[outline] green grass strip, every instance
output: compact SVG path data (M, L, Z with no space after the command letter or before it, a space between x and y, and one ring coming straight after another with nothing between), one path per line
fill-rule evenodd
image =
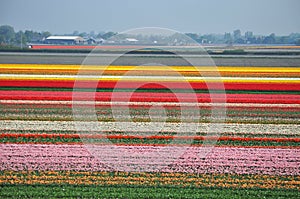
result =
M235 199L246 198L250 199L265 198L275 199L282 198L295 199L300 197L300 194L298 190L272 189L273 190L265 189L236 189L214 188L192 188L188 187L184 188L172 187L142 186L102 186L92 186L94 185L86 186L62 185L0 185L1 190L0 195L1 198L162 198L212 198Z
M114 130L108 131L87 131L65 130L57 130L59 129L51 130L41 130L27 129L23 130L7 129L0 129L0 134L14 133L17 134L93 134L98 135L96 134L117 135L132 135L136 134L136 132L130 131L112 131ZM244 137L270 137L277 138L275 137L291 138L295 138L300 137L300 131L299 133L289 134L281 134L280 132L268 133L258 133L260 132L252 133L242 133L228 132L219 133L220 137L221 136ZM179 135L179 132L171 131L165 131L157 133L155 133L152 131L147 131L149 132L144 132L146 136L147 135ZM190 132L186 134L188 135L192 135L205 136L208 134L205 132L196 132L198 133L192 132L194 133Z

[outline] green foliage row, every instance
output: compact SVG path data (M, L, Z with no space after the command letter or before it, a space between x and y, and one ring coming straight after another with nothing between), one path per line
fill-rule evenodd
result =
M264 189L231 189L209 188L188 188L166 187L136 186L84 186L62 185L1 185L0 197L11 198L162 198L213 198L234 199L247 198L249 199L264 198L276 199L283 198L295 199L300 197L298 190Z
M188 89L171 89L173 90L167 89L147 89L139 88L135 90L134 91L134 92L138 93L138 92L165 93L192 93L190 92L199 93L212 93L212 91L205 89L192 89L194 90ZM226 90L226 94L298 94L299 96L300 92L298 91L275 91L269 90L271 91L247 90ZM75 89L73 88L64 88L44 87L0 87L0 90L17 90L44 91L72 91ZM96 88L98 89L90 88L76 88L76 91L93 92L133 92L133 90L134 89L118 88L112 88L114 89L106 88ZM213 93L224 93L224 91L222 90L214 90Z
M24 137L10 138L5 137L0 139L0 143L29 143L27 142L34 143L67 143L74 142L81 143L86 141L93 143L107 143L108 141L114 144L172 144L199 145L203 144L203 140L184 140L162 139L107 139L92 139L86 138L82 139L78 138L63 138L59 137L51 138L28 138ZM279 142L271 141L273 142L259 141L238 141L227 140L223 141L216 141L215 145L218 146L280 146L299 147L299 142Z

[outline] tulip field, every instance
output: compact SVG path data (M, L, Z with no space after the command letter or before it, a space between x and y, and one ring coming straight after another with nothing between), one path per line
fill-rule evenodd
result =
M78 65L30 64L0 64L0 198L50 197L93 198L300 198L300 67L264 66L168 66L109 66L93 65L82 67ZM207 133L211 131L212 113L213 109L217 115L222 110L224 118L215 122L222 122L222 131ZM205 156L198 155L205 143L214 143ZM146 126L154 122L158 125L162 124L161 131ZM112 147L115 147L123 153L112 153ZM91 120L91 109L97 121ZM79 111L74 109L74 98L78 107ZM142 128L130 128L133 124ZM175 151L181 151L176 158ZM85 124L90 129L82 129ZM80 113L80 117L73 116ZM101 154L100 158L94 154ZM179 126L184 123L184 128ZM179 78L178 74L185 79Z

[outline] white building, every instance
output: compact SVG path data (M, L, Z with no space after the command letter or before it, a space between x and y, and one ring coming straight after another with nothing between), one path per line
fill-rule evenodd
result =
M78 44L82 44L84 43L84 39L82 37L78 36L50 36L46 38L44 42L47 44L58 44L67 45Z

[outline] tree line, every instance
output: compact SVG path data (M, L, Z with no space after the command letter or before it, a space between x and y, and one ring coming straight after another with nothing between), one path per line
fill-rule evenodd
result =
M253 31L248 31L243 34L242 35L241 30L237 29L239 30L235 30L231 33L227 32L223 34L207 34L203 35L192 33L188 33L186 34L195 40L199 43L206 44L204 43L215 44L225 44L229 45L238 44L264 44L268 45L273 44L297 45L300 45L300 33L292 33L288 35L284 36L278 36L274 34L276 33L272 33L269 35L254 35Z
M29 42L37 42L41 41L45 38L51 35L51 33L47 31L40 32L29 30L15 32L13 27L8 25L3 25L1 26L0 27L0 45L18 46L25 45Z
M300 45L300 33L292 33L288 35L284 36L278 36L273 33L269 35L254 35L254 32L248 31L243 34L242 35L241 30L237 29L231 33L227 32L223 34L207 34L187 33L185 34L197 42L201 44L225 44L229 45L238 44L279 44L296 45ZM0 25L0 46L24 46L28 43L40 43L46 38L52 35L49 31L45 31L39 32L31 30L20 31L16 32L12 26L6 25ZM64 35L73 35L80 36L88 38L104 39L105 40L118 33L114 32L102 32L96 33L93 31L89 32L91 33L75 31L73 33Z

